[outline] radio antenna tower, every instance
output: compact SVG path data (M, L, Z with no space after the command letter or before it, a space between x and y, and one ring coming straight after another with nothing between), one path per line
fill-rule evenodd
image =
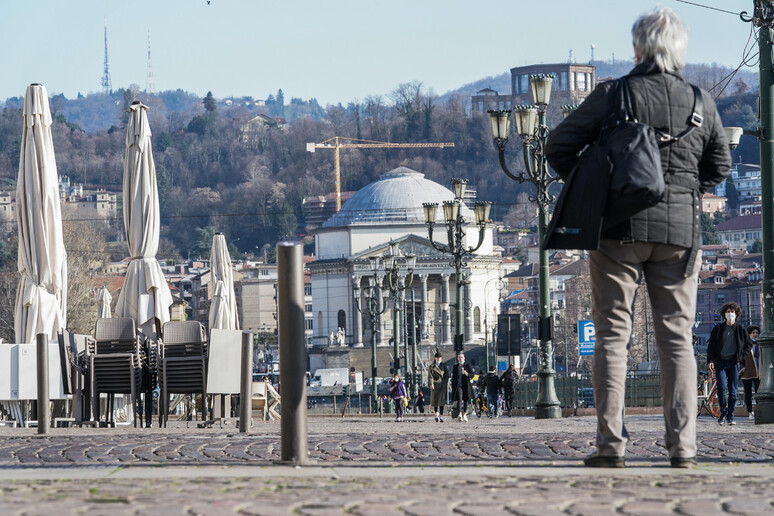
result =
M101 85L104 93L108 94L112 94L112 83L110 73L110 69L108 56L107 35L107 24L105 19L104 32L104 50L105 54L104 61L104 70L101 82Z
M153 93L154 88L153 75L152 64L151 51L151 47L150 30L148 30L148 41L147 64L147 76L146 93Z

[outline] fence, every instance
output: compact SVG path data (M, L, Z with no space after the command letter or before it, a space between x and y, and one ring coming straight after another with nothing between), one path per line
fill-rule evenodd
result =
M627 407L650 407L661 406L662 402L661 391L661 377L657 375L640 375L628 372L626 382L626 399L625 403ZM585 402L585 406L591 406L589 394L591 387L591 381L589 376L572 377L556 376L555 381L555 387L556 393L562 407L576 407ZM538 383L536 375L516 383L516 393L514 399L514 408L533 408L538 395Z

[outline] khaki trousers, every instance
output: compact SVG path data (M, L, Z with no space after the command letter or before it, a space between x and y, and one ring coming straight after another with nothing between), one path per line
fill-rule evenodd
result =
M660 364L664 417L666 429L665 444L670 457L694 457L696 453L696 365L692 342L692 327L695 317L697 282L701 253L697 254L692 276L684 276L691 249L672 245L642 242L624 243L613 240L602 240L599 249L590 253L590 270L596 339L592 377L597 415L597 445L599 454L605 456L624 456L628 433L623 422L628 348L632 327L634 298L638 283L644 275L651 303L656 342Z

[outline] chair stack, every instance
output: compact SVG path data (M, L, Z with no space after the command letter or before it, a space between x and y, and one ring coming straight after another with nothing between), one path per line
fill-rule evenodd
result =
M162 334L162 339L159 343L159 381L161 389L159 407L159 419L160 425L167 426L170 394L202 394L202 419L205 420L207 412L206 401L207 355L208 357L207 341L204 329L198 321L172 321L164 324Z
M89 367L91 379L92 401L95 421L100 422L100 393L108 393L108 408L105 424L114 427L113 414L114 394L130 394L133 413L134 426L137 427L138 415L138 395L143 386L143 370L141 358L141 336L137 334L134 320L130 318L102 318L97 320L94 341L89 343Z

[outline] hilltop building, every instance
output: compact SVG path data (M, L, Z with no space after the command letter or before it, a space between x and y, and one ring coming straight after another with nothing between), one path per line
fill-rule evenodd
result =
M535 74L554 74L552 97L551 103L560 104L580 104L591 92L597 84L596 67L591 64L568 63L538 64L511 68L511 94L501 94L490 88L484 88L471 97L471 106L474 111L485 113L489 110L509 110L514 106L533 103L529 82L529 76Z

